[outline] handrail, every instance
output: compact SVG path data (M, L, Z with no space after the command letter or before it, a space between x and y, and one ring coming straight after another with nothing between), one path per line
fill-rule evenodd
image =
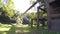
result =
M37 5L37 2L36 2L28 8L22 15L23 15L28 12L31 8L35 6L36 3Z
M39 2L37 1L27 9L21 16L22 16L26 13ZM41 10L45 11L47 10L45 10L40 7L39 7Z

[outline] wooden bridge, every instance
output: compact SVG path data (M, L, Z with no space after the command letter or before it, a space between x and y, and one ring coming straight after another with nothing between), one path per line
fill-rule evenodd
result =
M37 20L37 29L39 26L39 21L41 21L40 17L42 16L38 16L40 15L39 10L43 10L46 14L47 12L47 16L48 20L47 19L48 23L48 29L54 31L60 31L60 26L59 28L60 24L59 26L60 22L60 0L44 0L45 4L44 2L45 7L46 5L45 9L41 8L41 6L38 6L37 9L37 18L36 19L32 19L32 22L34 21L33 20ZM22 15L22 17L25 13L29 12L27 11L29 10L33 7L38 3L42 1L41 0L37 0L34 4L25 11ZM31 28L32 26L33 23L31 23ZM44 17L42 17L42 18L43 18Z

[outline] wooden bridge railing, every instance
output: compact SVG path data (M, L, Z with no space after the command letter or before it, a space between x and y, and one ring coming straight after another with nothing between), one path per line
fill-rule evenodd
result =
M44 11L45 13L46 11L46 10L41 8L41 5L38 9L37 7L37 29L39 26L39 10L38 12L39 9ZM33 7L38 3L41 1L39 0L37 0L34 4L27 9L21 16L21 17L25 15L23 14L25 14Z

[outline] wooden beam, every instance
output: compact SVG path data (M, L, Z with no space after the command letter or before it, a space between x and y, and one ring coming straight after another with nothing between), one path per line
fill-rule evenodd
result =
M22 16L26 13L37 4L37 3L41 0L37 1L26 10L22 15ZM40 9L44 11L45 12L47 11L45 10L40 7Z
M39 28L39 5L37 8L37 28Z
M44 0L45 2L47 12L48 22L48 29L51 29L52 24L51 19L51 12L52 10L49 4L49 0Z

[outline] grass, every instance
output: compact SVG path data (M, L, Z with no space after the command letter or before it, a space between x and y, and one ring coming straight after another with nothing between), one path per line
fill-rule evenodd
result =
M0 34L60 34L59 32L51 32L50 30L50 32L46 29L45 29L42 27L41 26L38 30L36 27L31 28L30 26L26 25L20 25L19 27L15 25L4 24L0 24Z

